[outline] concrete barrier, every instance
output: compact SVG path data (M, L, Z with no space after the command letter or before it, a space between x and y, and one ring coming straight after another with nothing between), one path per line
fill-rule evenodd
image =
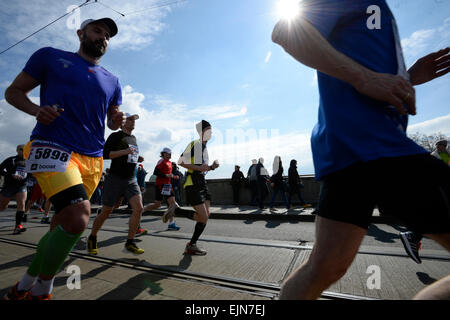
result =
M211 204L215 205L232 205L233 201L233 192L231 184L231 179L209 179L207 182L208 188L212 198ZM314 175L308 175L306 176L300 176L304 185L304 189L301 189L303 199L308 203L315 204L318 202L320 187L320 182L314 180ZM146 182L146 190L144 196L144 202L147 203L154 202L155 196L155 189L154 182ZM251 193L250 188L243 186L241 187L240 204L249 204L251 200ZM283 205L281 194L279 193L275 201L275 205ZM271 192L265 199L266 206L270 201L272 196ZM181 193L183 204L186 204L184 190ZM296 196L293 196L293 204L297 205L299 202Z

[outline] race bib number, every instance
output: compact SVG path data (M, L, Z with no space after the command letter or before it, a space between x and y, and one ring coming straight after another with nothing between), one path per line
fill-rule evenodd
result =
M23 179L22 180L26 178L27 176L26 168L24 167L17 167L16 170L15 175L19 177L21 178L19 179Z
M138 163L139 154L139 150L137 146L131 145L129 147L134 149L133 153L129 154L128 157L128 163Z
M169 196L171 195L171 191L172 187L171 184L164 184L162 189L161 194L165 196Z
M39 141L37 140L32 143L29 156L26 162L26 172L32 173L37 172L65 172L69 163L72 153L61 146L55 143L47 141Z

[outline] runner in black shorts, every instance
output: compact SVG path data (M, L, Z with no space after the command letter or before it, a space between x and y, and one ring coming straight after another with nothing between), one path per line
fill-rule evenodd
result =
M208 153L206 146L211 137L211 126L208 121L203 120L195 126L201 138L190 143L179 159L178 164L188 170L187 177L184 185L187 201L195 210L194 218L197 222L195 228L191 241L187 243L185 252L188 254L203 255L207 253L204 249L197 247L196 243L206 226L210 214L209 210L211 197L208 191L205 178L206 173L211 170L215 170L220 165L215 160L212 165L208 165L209 160ZM178 214L179 209L174 212Z
M367 230L374 207L378 206L381 212L398 217L411 230L430 237L450 251L449 168L429 155L428 151L418 145L407 136L408 115L416 115L416 93L414 87L444 75L450 71L450 48L446 48L423 57L407 69L404 61L401 40L395 19L386 1L376 1L380 11L380 27L375 30L366 24L368 3L364 1L305 0L300 2L301 13L291 20L281 19L273 30L272 39L298 61L316 70L320 92L320 97L318 122L312 132L311 143L316 179L322 181L322 186L316 220L316 238L312 252L307 261L290 275L282 285L279 299L317 299L323 291L343 276L354 259ZM422 290L415 299L448 299L450 295L450 275Z
M97 239L97 234L105 221L110 215L121 196L125 196L131 206L133 211L129 221L129 226L128 239L125 245L126 249L136 254L140 254L145 253L143 249L137 247L133 240L139 227L140 222L143 209L141 193L135 175L135 169L138 162L144 161L143 157L139 156L139 151L135 136L131 134L135 126L135 120L139 119L139 115L132 115L126 112L126 121L121 131L112 133L108 138L105 144L104 151L104 159L112 159L109 172L105 178L102 197L102 209L94 221L91 233L88 239L88 252L94 255L98 254Z
M5 179L3 188L0 194L0 212L7 208L11 198L15 199L17 204L16 219L15 226L13 234L18 234L27 230L21 225L24 221L25 203L27 196L27 181L28 175L25 171L25 160L23 157L23 151L24 145L18 145L16 149L18 155L5 159L0 165L0 175L4 175Z

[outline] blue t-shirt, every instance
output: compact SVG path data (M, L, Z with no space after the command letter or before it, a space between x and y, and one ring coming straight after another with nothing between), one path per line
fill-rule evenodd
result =
M316 179L320 180L325 176L357 162L364 162L381 158L426 153L428 152L406 136L406 129L408 121L407 116L402 116L391 106L386 103L374 100L357 92L351 85L318 71L318 81L320 100L318 122L313 130L311 140ZM364 66L376 72L394 74L406 74L395 20L385 0L303 0L301 17L313 24L335 49ZM367 8L372 5L380 7L380 29L368 29L367 22L374 12L367 13Z
M118 78L100 66L90 63L76 53L68 52L48 47L36 51L29 59L23 71L40 82L40 106L57 104L64 110L59 117L49 125L37 123L32 132L31 139L42 139L58 143L73 152L93 157L99 157L103 154L105 123L108 107L122 104L121 87Z

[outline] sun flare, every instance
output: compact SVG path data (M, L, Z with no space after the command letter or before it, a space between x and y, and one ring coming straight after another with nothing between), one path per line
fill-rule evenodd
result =
M277 5L277 14L280 19L292 20L300 14L300 0L278 0Z

